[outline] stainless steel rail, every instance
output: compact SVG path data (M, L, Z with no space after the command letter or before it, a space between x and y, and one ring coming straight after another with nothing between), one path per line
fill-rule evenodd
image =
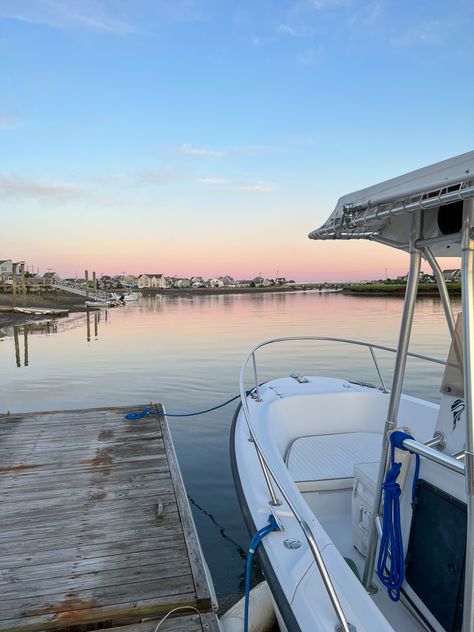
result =
M427 445L411 439L403 439L403 445L412 452L435 462L436 463L454 471L457 473L464 475L465 471L464 463L457 460L452 456L443 453Z
M277 474L266 457L254 428L248 404L247 393L245 386L245 373L250 361L252 361L255 384L255 398L257 402L261 401L260 390L256 358L256 352L263 347L277 343L302 341L335 342L368 348L375 365L383 391L387 392L375 355L374 349L396 353L397 349L363 341L341 338L313 336L299 336L270 339L257 345L249 352L242 365L240 373L240 392L242 408L249 432L257 454L271 499L270 504L275 507L281 504L275 491L274 484L275 484L303 532L313 556L339 623L342 632L350 632L354 629L347 620L316 540L311 528L300 514L296 501L278 478ZM445 361L420 354L408 352L408 356L442 365L446 365Z

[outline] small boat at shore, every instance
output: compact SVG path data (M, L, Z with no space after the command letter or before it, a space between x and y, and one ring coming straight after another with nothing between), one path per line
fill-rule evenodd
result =
M126 294L123 296L123 300L126 302L133 302L138 301L141 297L141 293L139 292L132 292L128 294Z
M138 301L141 297L141 293L139 292L130 292L126 294L113 293L112 295L111 295L113 299L122 302L133 302Z
M231 464L238 498L258 559L269 585L280 629L292 632L474 632L474 151L341 197L327 221L308 236L313 240L366 239L409 253L410 265L397 349L374 342L313 335L267 340L250 350L240 372L241 403L234 416L231 434ZM257 358L259 349L289 343L346 345L368 350L378 385L358 381L345 355L347 379L297 373L260 383ZM446 360L408 351L409 347L422 257L432 266L452 342ZM441 384L433 384L441 393L439 404L413 397L402 391L408 357L445 369ZM461 257L462 283L462 314L455 317L438 258ZM391 388L387 387L376 355L393 352L395 358Z
M53 316L65 316L69 314L69 310L65 309L53 308L29 307L12 307L10 311L16 313L26 314L30 315Z
M95 300L91 300L93 301L86 300L85 302L85 306L92 308L103 309L111 306L109 301L103 300L105 301Z

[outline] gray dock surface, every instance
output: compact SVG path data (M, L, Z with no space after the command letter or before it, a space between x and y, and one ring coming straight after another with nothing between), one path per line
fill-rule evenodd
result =
M153 632L159 619L172 609L181 606L193 606L203 613L201 617L191 610L181 610L163 622L159 632L212 632L218 629L192 517L164 416L150 416L137 420L125 420L125 413L144 407L128 407L4 415L0 415L0 631L19 632L67 629L71 632L110 627L125 632ZM164 510L160 518L157 508L161 503Z

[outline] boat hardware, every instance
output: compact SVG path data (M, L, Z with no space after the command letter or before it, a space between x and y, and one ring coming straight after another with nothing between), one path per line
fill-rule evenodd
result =
M424 445L431 448L435 448L441 451L443 451L447 445L447 441L446 437L444 433L440 431L436 431L433 436L433 438L425 442L424 441Z
M283 543L286 548L291 550L295 550L300 548L301 546L301 542L299 539L293 538L286 538Z
M344 629L341 624L337 624L335 628L335 631L338 632L344 632ZM356 627L352 624L349 623L349 632L357 632L357 631Z
M290 377L294 379L299 383L301 384L304 383L309 383L309 380L304 376L298 373L292 373L291 372Z
M271 505L270 508L271 513L280 531L284 531L285 530L280 516L276 513L276 506Z
M370 383L361 381L349 380L347 381L351 384L352 384L368 388L372 388L373 389L377 388L376 386Z

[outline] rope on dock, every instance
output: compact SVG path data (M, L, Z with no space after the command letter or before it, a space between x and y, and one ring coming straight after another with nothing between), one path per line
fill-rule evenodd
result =
M201 619L201 614L199 610L193 606L189 605L187 606L181 606L174 608L171 610L160 620L155 629L154 632L158 632L159 629L166 619L174 613L178 611L185 610L192 610L196 612L199 616Z
M131 420L140 419L152 415L171 417L191 417L207 413L221 408L240 398L240 394L238 394L229 399L224 402L203 410L189 413L170 413L161 411L157 411L150 408L146 407L140 412L131 412L126 415L125 418ZM246 395L249 395L254 389L247 391Z

